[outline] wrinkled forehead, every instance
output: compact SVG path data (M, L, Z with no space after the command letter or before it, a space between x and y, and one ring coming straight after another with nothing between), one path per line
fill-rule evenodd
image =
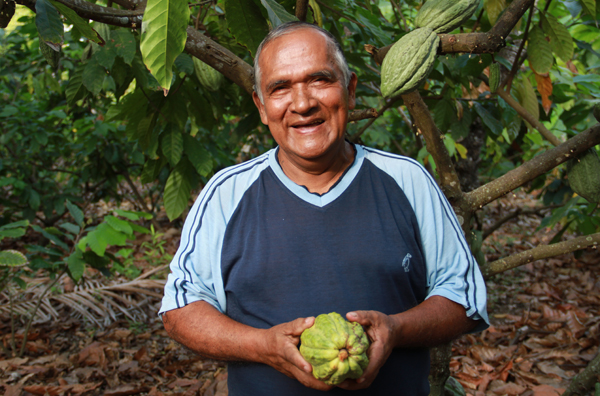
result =
M300 50L304 47L310 52L315 51L325 50L329 59L333 56L326 36L320 31L306 27L286 32L268 42L262 50L259 60L260 67L263 68L275 58L279 56L286 56L285 51L290 51L295 49Z

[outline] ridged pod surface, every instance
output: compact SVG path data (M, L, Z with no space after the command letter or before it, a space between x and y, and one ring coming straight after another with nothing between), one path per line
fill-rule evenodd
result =
M600 202L600 159L594 147L586 151L575 158L567 162L567 172L570 186L573 191L590 202L596 203Z
M427 0L420 9L415 19L415 25L420 28L424 27L428 27L432 29L437 33L447 33L457 28L470 18L477 9L481 0Z
M394 44L385 57L382 64L381 73L381 91L384 97L388 98L407 93L416 89L427 77L432 68L437 55L437 49L439 45L439 39L436 33L430 28L418 28L404 36Z
M220 87L222 83L223 79L223 75L219 72L207 64L198 59L193 56L193 60L195 73L202 86L208 90L213 92L217 91Z
M501 76L500 64L496 62L493 62L489 67L489 82L490 92L494 93L499 88Z
M301 340L300 353L313 367L313 376L329 385L336 385L348 378L357 379L362 375L369 362L366 352L369 346L369 341L361 325L355 322L349 322L337 313L334 312L317 316L313 325L302 333Z

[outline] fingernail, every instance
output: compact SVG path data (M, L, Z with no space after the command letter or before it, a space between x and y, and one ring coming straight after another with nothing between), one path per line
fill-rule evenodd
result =
M311 322L313 318L314 317L308 317L305 319L305 323L307 324Z
M309 373L311 372L310 367L311 366L304 366L304 371L307 371L305 372Z
M356 313L355 312L352 312L348 313L348 316L353 318L357 318L358 317Z

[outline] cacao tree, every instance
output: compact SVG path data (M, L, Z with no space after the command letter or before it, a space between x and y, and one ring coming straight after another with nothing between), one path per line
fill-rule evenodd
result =
M453 206L486 278L530 262L598 245L600 241L600 221L595 211L599 198L600 163L595 146L600 142L600 126L592 114L592 106L600 101L600 31L598 27L599 2L594 0L489 0L473 3L472 16L431 37L426 71L421 73L420 64L406 62L424 77L407 91L383 90L382 62L397 64L391 45L427 23L429 18L417 15L422 2L413 0L208 0L192 2L173 0L112 0L105 3L70 0L0 0L0 26L6 26L19 6L35 12L35 24L26 18L16 34L28 36L48 62L44 72L63 86L65 115L87 109L101 114L103 121L116 125L109 133L127 137L128 150L142 153L140 176L142 183L164 185L163 202L169 219L179 218L188 206L192 190L202 186L215 170L261 153L274 145L252 102L253 76L252 64L257 46L272 27L291 20L303 20L324 27L340 40L351 69L358 74L357 109L351 114L348 139L417 158L436 176L438 183ZM484 229L478 216L485 205L518 188L543 189L542 205L552 211L541 225L561 226L552 243L492 262L485 262L480 243L501 224ZM432 393L439 394L446 380L449 347L433 350ZM561 237L566 230L576 231L581 236L561 242ZM0 121L5 122L19 112L2 110ZM8 54L19 50L14 46L3 49ZM589 367L596 374L598 363ZM98 96L107 100L98 104ZM525 213L517 210L512 217Z

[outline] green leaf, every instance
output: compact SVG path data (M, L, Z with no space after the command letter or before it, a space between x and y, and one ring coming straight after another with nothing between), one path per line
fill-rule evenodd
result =
M116 209L115 211L118 215L126 218L130 220L135 221L139 220L141 218L148 220L152 219L153 217L154 216L150 213L143 212L137 211L128 211L120 209Z
M205 177L209 175L212 170L213 164L212 159L210 154L201 144L198 140L188 134L184 134L183 138L184 142L184 147L185 153L192 164L196 170L199 174Z
M99 64L95 57L92 57L87 64L83 72L82 77L82 83L89 91L95 95L98 95L102 89L104 78L106 74L106 70Z
M27 220L22 220L1 226L0 227L0 232L2 232L4 230L14 229L17 228L26 227L29 225L29 221Z
M13 250L5 250L0 252L0 267L16 267L25 265L28 261L26 256L20 252Z
M69 248L64 242L59 239L54 230L58 231L57 229L52 230L52 227L48 227L47 229L44 229L34 224L30 226L36 231L39 232L45 237L64 250L68 252Z
M262 5L265 7L268 13L269 19L273 27L276 27L284 23L294 21L298 21L298 18L291 14L286 11L285 8L274 0L260 0Z
M114 47L116 54L122 58L126 64L131 65L136 53L137 47L136 41L134 36L129 29L118 29L111 32L111 45Z
M162 159L150 159L145 162L143 168L142 173L140 178L141 182L145 184L150 183L155 180L158 176L160 171L164 165Z
M166 182L163 198L165 208L168 218L172 221L181 215L187 206L190 196L193 178L191 172L190 166L188 161L180 161L180 163L173 169Z
M74 224L70 223L62 223L64 224L60 224L59 226L68 232L74 235L78 235L81 229L80 227Z
M172 167L176 166L180 160L183 152L183 140L182 133L177 129L173 125L169 124L162 133L161 138L161 145L162 151Z
M85 37L94 42L101 45L104 45L104 40L91 26L88 21L79 16L77 13L68 7L54 0L50 0L50 3L55 7L66 17L69 22L73 24L76 29Z
M191 56L185 53L182 53L176 58L174 63L178 70L185 73L190 76L194 75L195 70L194 69L194 63Z
M75 282L78 282L83 275L85 267L85 262L83 259L83 254L80 249L76 249L66 260L68 267L70 275Z
M515 89L515 95L520 104L537 120L539 120L539 106L537 97L534 89L527 77L522 77L517 83L512 85ZM532 128L532 126L526 121L527 128Z
M586 13L594 18L596 17L596 1L594 0L580 0L580 2L582 6Z
M84 225L84 215L82 211L79 207L72 203L68 200L65 201L65 206L66 206L69 212L75 221L79 226L79 227L83 227Z
M63 41L64 27L60 15L55 7L47 0L39 0L35 2L36 13L35 22L40 38L55 51L60 51Z
M103 257L106 249L108 245L122 246L126 245L127 235L117 231L107 223L101 223L97 228L89 233L86 238L86 242L97 255Z
M87 91L83 83L83 73L86 66L82 64L77 66L75 70L71 72L68 84L65 90L65 94L69 105L73 105L77 100L82 99Z
M448 99L443 99L438 101L433 109L433 114L435 123L440 130L444 131L448 130L453 123L458 120L456 113L456 109L452 101Z
M126 221L115 217L110 215L109 215L104 218L104 221L117 231L125 233L129 235L133 235L133 230L129 222Z
M176 0L148 0L142 21L142 35L140 47L145 64L164 90L168 92L172 81L172 65L177 56L183 51L187 37L186 29L190 13L187 1Z
M554 61L550 44L546 39L542 29L537 26L534 26L529 33L527 52L528 59L531 67L539 74L549 73Z
M269 31L267 22L263 17L259 8L252 0L224 0L225 13L229 29L238 42L249 50L253 58L260 43Z
M29 193L29 198L28 202L30 207L34 210L38 210L40 206L41 202L40 200L40 196L38 192L30 188Z
M116 51L110 45L105 45L104 47L100 47L93 55L92 59L96 60L98 64L109 70L111 69L114 63L116 56Z
M502 132L503 127L501 123L489 113L487 109L486 109L480 104L474 101L474 108L481 118L483 122L490 130L494 135L499 136Z
M566 62L572 58L573 54L573 40L567 28L563 24L559 22L557 18L547 12L546 14L540 14L540 18L542 22L542 27L547 36L550 38L550 45L554 53L564 61Z
M484 0L484 8L488 16L488 19L491 25L495 24L499 16L504 9L506 9L506 0Z

